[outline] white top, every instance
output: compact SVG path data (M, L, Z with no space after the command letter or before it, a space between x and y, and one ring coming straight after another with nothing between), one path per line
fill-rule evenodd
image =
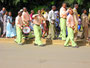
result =
M43 15L46 20L48 20L48 15L50 14L46 12L44 15Z
M53 20L57 20L56 19L55 13L52 9L49 13L48 18L49 22L53 23Z
M22 23L22 17L18 16L17 16L15 20L16 25L20 27L21 27Z
M63 18L67 18L67 14L69 10L65 10L67 9L62 7L60 9L60 17Z

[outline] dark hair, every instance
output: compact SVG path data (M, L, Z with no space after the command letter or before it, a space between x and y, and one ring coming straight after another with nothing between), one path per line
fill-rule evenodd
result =
M74 4L74 8L75 7L79 4Z
M50 10L48 9L47 7L45 10L46 12Z
M65 2L63 2L62 5L64 4L68 4Z
M82 11L82 13L87 9L83 8Z
M40 9L43 10L45 10L45 8Z
M56 7L57 6L53 5L52 8Z

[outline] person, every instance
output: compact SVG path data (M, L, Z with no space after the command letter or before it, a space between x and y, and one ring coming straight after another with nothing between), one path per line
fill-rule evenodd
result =
M19 10L18 15L15 20L16 28L16 33L17 35L15 41L17 43L20 45L22 45L22 28L23 24L22 19L21 15L22 17L22 12L20 11Z
M60 30L59 24L60 24L59 12L60 11L55 11L56 19L55 24L56 32L55 32L57 37L58 37Z
M90 21L90 11L88 15L89 23Z
M6 10L6 8L4 6L0 12L3 14L5 14Z
M8 12L6 11L4 16L3 17L3 33L1 37L4 37L6 33L6 28L7 22Z
M76 43L74 41L74 27L75 23L73 15L73 10L71 10L73 9L69 10L69 15L67 17L67 21L66 22L67 24L68 36L64 45L65 47L69 47L69 42L70 40L72 44L72 48L73 47L77 48L78 47Z
M5 15L0 12L0 29L1 29L0 33L2 36L3 32L3 15Z
M13 17L12 22L12 30L11 34L12 38L16 38L16 30L15 19Z
M34 14L34 10L31 10L30 19L30 21L32 21L32 17Z
M45 36L46 32L48 37L49 27L49 23L48 19L49 9L46 9L46 13L43 15L46 20L47 21L43 23L43 26L44 28L42 37L45 38Z
M89 11L88 18L90 24L90 9L89 7Z
M22 17L23 24L29 26L30 17L28 12L26 8L24 6L23 10Z
M55 38L55 21L56 19L55 14L56 6L52 6L52 10L50 11L49 12L48 18L50 26L49 24L49 33L48 38L52 40L56 39Z
M81 31L82 29L81 21L80 14L78 14L78 18L79 16L78 21L78 30Z
M42 31L42 35L44 30L43 24L43 20L40 25ZM44 15L42 13L41 15L41 10L37 10L39 11L37 13L42 16Z
M32 23L33 19L32 17L34 14L34 10L31 10L30 19L31 24L30 25L31 30L33 30L33 25L34 27L33 21Z
M81 16L83 29L82 38L86 38L84 39L89 40L88 35L88 28L89 22L88 17L86 13L87 13L86 9L83 9L83 12Z
M34 21L33 19L34 26L34 30L35 40L34 45L41 46L46 46L42 43L41 38L42 34L41 27L40 26L42 21L45 21L44 17L40 14L37 14L33 15L33 17Z
M44 8L41 9L41 13L43 16L46 12Z
M10 15L7 17L7 21L6 32L6 38L10 38L11 37L12 27L12 13L11 12L7 13Z
M77 10L78 8L78 4L75 4L73 10L74 14L72 15L74 15L75 23L75 31L74 29L75 40L77 40L78 28L78 17L79 19Z
M61 8L60 9L60 25L61 31L59 37L60 38L62 38L62 40L66 40L66 20L68 12L68 10L66 10L66 3L63 3Z
M23 9L22 18L23 26L28 26L29 28L30 24L30 16L25 6ZM31 31L28 36L28 38L33 38L34 37L31 33Z

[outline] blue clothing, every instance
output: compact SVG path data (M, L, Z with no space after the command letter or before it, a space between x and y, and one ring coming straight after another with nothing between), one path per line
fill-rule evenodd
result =
M11 35L12 29L11 31L12 27L12 24L8 22L7 24L6 31L6 37L11 37Z
M5 14L6 11L1 10L0 13Z
M14 26L12 26L11 37L17 36L16 35L16 27Z
M12 26L12 17L10 16L8 16L7 22L6 33L6 37L12 37L16 36L16 33L15 26Z
M33 29L34 25L31 21L29 26L32 31L35 30Z
M56 27L59 26L60 20L59 19L59 15L58 14L54 14L56 15L56 19L55 24Z

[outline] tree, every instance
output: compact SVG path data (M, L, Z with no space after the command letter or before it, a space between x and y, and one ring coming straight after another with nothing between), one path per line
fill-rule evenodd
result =
M52 5L56 5L58 9L60 8L63 2L65 2L69 5L67 6L72 6L75 4L73 3L78 3L79 5L79 9L81 9L84 7L88 9L89 7L90 9L90 2L87 0L0 0L0 10L3 6L6 7L8 11L11 11L15 14L13 15L17 15L18 14L14 13L18 11L23 7L28 7L26 8L30 11L32 9L38 9L36 8L41 9L42 7L47 8L47 7L51 8ZM15 12L12 11L14 10ZM80 11L82 10L78 10Z

